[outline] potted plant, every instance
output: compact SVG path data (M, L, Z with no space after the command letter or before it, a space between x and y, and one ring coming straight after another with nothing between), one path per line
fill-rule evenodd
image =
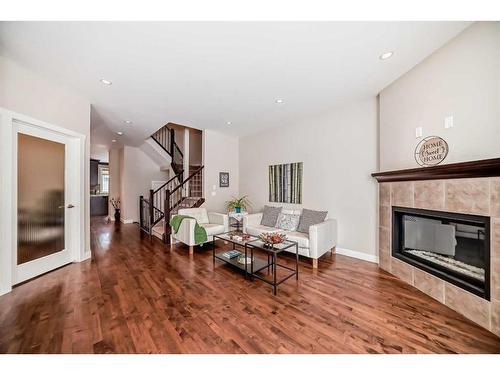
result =
M236 213L240 213L242 210L246 210L249 206L250 208L250 202L247 195L245 195L239 198L234 197L230 200L226 202L226 206L228 211L233 211L233 209Z
M120 222L120 213L121 215L120 207L120 203L121 203L119 198L111 198L111 203L112 205L115 210L114 217L116 222Z

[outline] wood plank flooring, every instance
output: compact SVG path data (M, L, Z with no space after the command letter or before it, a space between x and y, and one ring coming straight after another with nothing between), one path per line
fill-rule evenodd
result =
M123 225L106 224L100 219L93 219L91 228L93 260L69 265L14 288L12 293L0 297L0 352L5 353L488 353L500 353L500 339L443 305L381 270L374 264L338 255L328 255L321 260L317 271L306 261L301 262L299 280L290 279L280 286L277 296L273 296L270 286L260 281L245 281L240 273L220 263L213 266L210 248L196 249L193 257L189 257L188 248L182 245L167 248L157 240L141 239L136 224ZM291 265L293 258L285 258Z

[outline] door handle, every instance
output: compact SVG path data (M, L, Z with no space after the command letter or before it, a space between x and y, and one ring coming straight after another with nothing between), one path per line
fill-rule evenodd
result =
M68 204L67 208L74 208L75 206L71 204ZM65 208L65 206L63 205L57 207L60 209Z

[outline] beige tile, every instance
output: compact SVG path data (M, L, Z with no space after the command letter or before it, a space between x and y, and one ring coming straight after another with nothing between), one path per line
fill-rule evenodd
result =
M491 262L491 283L490 287L491 293L491 299L495 299L500 301L500 259L493 259L492 257Z
M413 285L413 269L414 267L399 260L393 257L391 260L391 273L393 274L404 281L412 285Z
M391 255L389 251L385 250L381 250L379 253L379 266L383 269L388 272L391 272Z
M454 310L487 329L490 329L489 303L485 300L450 284L445 283L445 304Z
M392 183L391 188L391 201L393 206L413 207L413 182L409 181L410 182L398 182Z
M490 253L492 258L500 259L500 219L492 219L490 223L491 232L491 236Z
M498 336L500 336L500 301L492 301L491 304L491 331L497 335Z
M428 295L444 304L444 281L429 274L416 268L415 267L414 271L414 286Z
M379 209L379 225L386 228L391 228L391 208L388 206L380 206Z
M391 205L390 198L390 183L380 183L379 186L379 204L382 205L390 206Z
M379 227L379 249L390 251L391 249L390 243L391 245L390 236L390 230L387 228Z
M489 196L489 182L487 178L477 178L473 179L464 179L450 180L445 182L446 198L445 208L450 211L454 212L469 213L485 215L489 215L489 205L490 201Z
M414 181L414 201L415 207L420 208L439 210L444 210L444 196L445 198L444 189L444 181L440 180L434 180L430 181Z
M493 217L500 218L500 178L491 178L490 181L490 204L491 216Z

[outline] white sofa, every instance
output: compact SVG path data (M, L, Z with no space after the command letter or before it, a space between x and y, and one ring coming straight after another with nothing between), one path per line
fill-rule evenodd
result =
M209 212L204 208L200 207L196 208L179 209L178 214L181 215L192 216L195 219L184 219L181 224L177 233L172 232L172 237L175 241L179 241L189 246L189 254L193 254L195 244L194 232L195 224L196 222L206 230L207 234L207 242L212 241L213 239L213 235L220 234L228 232L229 222L228 215L224 214Z
M256 236L266 232L274 232L285 233L289 240L298 242L298 254L312 259L313 268L318 268L318 259L323 255L329 251L334 251L337 244L337 221L334 219L327 219L322 223L310 226L308 234L295 231L289 231L273 227L260 225L263 214L259 213L246 215L243 219L243 232ZM300 210L288 213L300 213ZM295 252L295 249L290 249L289 252ZM284 214L289 210L283 210Z

